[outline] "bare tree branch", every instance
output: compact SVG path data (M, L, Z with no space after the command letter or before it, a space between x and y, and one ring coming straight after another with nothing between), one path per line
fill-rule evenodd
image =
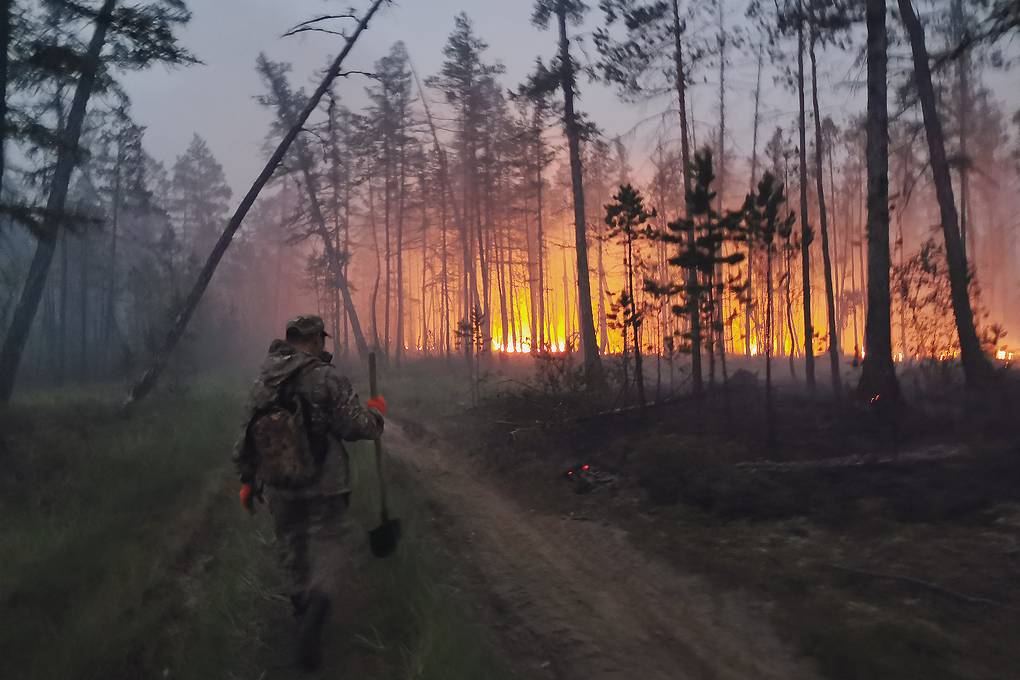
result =
M306 32L315 32L324 33L341 37L345 39L348 37L347 34L341 31L312 27L305 27L303 28L299 28L293 29L281 35L281 37L287 37Z
M326 21L348 19L357 21L359 18L352 13L345 14L322 15L299 23L280 36L285 37L307 30L326 30L324 29L313 29L313 25Z

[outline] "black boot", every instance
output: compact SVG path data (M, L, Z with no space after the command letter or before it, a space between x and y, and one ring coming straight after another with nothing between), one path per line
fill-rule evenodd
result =
M321 658L321 635L323 627L329 608L329 599L319 591L311 591L306 598L305 609L301 617L298 630L298 639L297 660L300 667L307 671L315 670L319 665Z

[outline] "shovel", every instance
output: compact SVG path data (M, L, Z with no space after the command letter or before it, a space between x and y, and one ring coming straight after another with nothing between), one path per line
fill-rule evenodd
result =
M385 478L383 472L383 450L381 438L376 438L374 442L377 477L379 482L380 509L380 523L378 527L369 531L370 550L376 557L385 558L392 554L396 548L401 532L400 519L390 519L388 510ZM376 356L374 352L369 354L370 392L373 397L379 394L377 378Z

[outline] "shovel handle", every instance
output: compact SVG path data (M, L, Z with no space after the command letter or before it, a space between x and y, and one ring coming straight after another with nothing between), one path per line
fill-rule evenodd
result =
M383 450L381 437L377 437L374 441L376 469L379 485L381 516L383 522L388 521L388 511L385 480L383 473ZM369 365L370 397L378 396L377 360L375 352L369 354Z

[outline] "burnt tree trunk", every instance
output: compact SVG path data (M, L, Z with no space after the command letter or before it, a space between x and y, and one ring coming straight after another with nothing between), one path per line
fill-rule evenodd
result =
M544 351L549 340L546 333L545 258L545 243L543 214L544 210L543 195L543 181L542 163L544 148L542 137L541 119L536 114L535 141L536 175L536 219L536 240L538 275L538 328L537 333L538 343L537 347L539 351Z
M377 352L381 351L381 344L379 328L378 311L379 307L378 302L383 270L382 259L382 253L379 241L376 217L375 198L375 191L371 176L368 176L368 197L369 217L375 257L375 274L371 299L371 322L372 328L373 350Z
M805 354L805 378L808 391L813 393L815 386L813 332L811 301L810 245L813 239L809 221L807 159L805 85L805 70L804 57L805 47L803 5L798 3L798 86L799 108L799 167L801 230L801 244L804 342Z
M400 365L404 351L405 337L405 291L403 249L404 245L404 229L406 198L406 152L402 144L398 159L399 165L397 199L396 248L396 313L395 348L394 353L396 366Z
M829 229L824 182L823 156L824 150L818 93L817 72L817 62L815 48L816 41L813 29L810 50L812 74L812 101L815 126L815 151L816 179L821 235L829 342L828 350L830 361L833 393L838 397L842 391L840 368L840 351L836 319L832 264L829 241Z
M686 196L691 187L691 167L689 131L687 118L686 75L681 38L681 26L678 0L672 0L673 19L675 82L678 99L681 130L681 154L683 170L683 184L685 196L685 216L690 217ZM703 390L703 383L701 357L701 344L700 295L697 271L692 266L687 275L687 291L691 338L691 369L692 389L695 394L700 394ZM695 232L692 223L687 235L689 249L695 247Z
M865 336L865 356L858 390L859 396L874 403L896 404L901 397L892 357L891 324L889 221L889 180L887 88L887 55L886 0L868 0L866 11L868 75L867 157L867 236L868 258L867 305Z
M577 274L579 329L584 361L586 380L590 386L599 386L605 381L595 331L591 296L588 258L582 164L580 154L580 131L574 107L574 96L575 74L570 54L566 26L566 9L560 4L557 11L559 34L560 79L564 98L564 128L568 140L573 196L575 241Z
M758 141L760 122L760 110L761 78L763 66L763 43L759 48L757 62L757 75L755 91L755 102L753 124L753 139L750 178L750 191L754 191L757 181L758 159ZM754 297L753 278L753 241L748 238L747 251L747 284L744 325L745 343L744 352L746 357L751 357L751 315ZM762 344L759 337L759 346Z
M978 387L992 377L991 366L980 345L968 292L969 275L946 153L943 129L938 113L923 28L909 0L898 0L902 20L910 40L913 58L915 80L922 109L937 197L941 215L941 224L945 242L951 288L951 299L960 343L963 369L969 387Z

